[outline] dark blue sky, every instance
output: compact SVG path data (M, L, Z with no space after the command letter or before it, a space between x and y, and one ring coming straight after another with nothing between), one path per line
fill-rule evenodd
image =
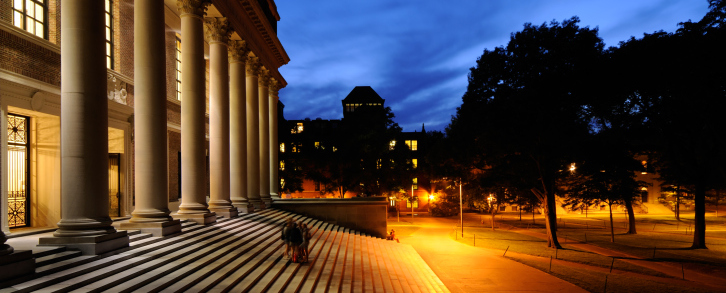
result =
M599 27L600 35L608 46L614 46L631 36L642 37L643 33L664 30L670 32L675 31L678 22L701 19L708 9L707 0L617 0L601 1L578 0L359 0L276 0L281 19L278 25L278 36L291 59L290 63L279 69L289 85L280 91L280 99L285 105L285 119L317 118L330 119L342 119L341 101L356 85L371 85L396 115L395 121L406 131L420 130L423 122L428 130L444 130L466 90L468 72L485 48L490 49L507 44L511 32L520 31L526 21L536 24L580 16L582 26Z

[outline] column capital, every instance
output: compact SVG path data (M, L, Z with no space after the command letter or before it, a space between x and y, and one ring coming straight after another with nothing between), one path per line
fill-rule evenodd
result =
M260 74L261 63L259 62L259 58L250 53L247 59L246 68L246 75L249 76L256 76Z
M228 24L227 18L223 17L208 17L204 19L204 28L205 38L208 40L209 44L221 43L226 46L228 44L232 31Z
M230 40L228 43L228 57L230 63L244 63L247 61L247 57L250 50L249 49L246 41L242 40Z
M269 84L270 78L269 70L267 70L263 65L259 71L258 86L261 87L267 88Z
M269 94L277 98L278 96L279 86L279 82L273 77L271 77L269 81Z
M180 16L191 15L199 17L203 17L206 13L207 7L212 2L209 0L177 0L177 6L179 13L180 11Z

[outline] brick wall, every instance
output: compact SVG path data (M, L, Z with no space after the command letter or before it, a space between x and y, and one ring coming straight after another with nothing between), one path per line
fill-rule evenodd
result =
M115 2L115 8L118 12L116 19L117 26L115 27L116 51L115 58L116 63L115 67L118 72L131 78L134 78L134 37L133 0L119 0Z
M60 55L52 51L5 31L0 30L0 68L57 86L60 86Z
M9 23L12 24L12 0L0 0L0 21L4 21Z
M167 95L167 99L172 100L176 100L176 68L175 64L176 60L175 55L175 46L176 36L174 31L169 27L165 25L165 39L166 65Z
M60 30L60 15L61 17L60 8L61 0L52 0L48 2L48 19L49 41L60 46L60 39L61 35Z

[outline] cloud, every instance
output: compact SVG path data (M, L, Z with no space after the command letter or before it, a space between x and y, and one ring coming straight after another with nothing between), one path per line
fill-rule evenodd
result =
M469 0L444 2L432 0L344 1L331 0L301 1L278 1L277 5L281 18L277 32L291 59L291 63L279 69L288 82L288 87L280 91L281 100L286 104L285 117L289 119L317 118L330 119L342 119L342 106L340 102L356 85L371 85L395 112L397 122L407 131L420 130L421 123L426 123L428 130L443 130L459 105L467 85L467 74L485 48L491 49L507 44L511 33L520 30L525 22L540 24L555 19L559 21L577 15L582 19L581 25L600 28L601 36L609 46L627 38L660 29L675 31L677 22L689 19L700 19L707 9L706 1L683 0L597 1L558 0L485 1Z

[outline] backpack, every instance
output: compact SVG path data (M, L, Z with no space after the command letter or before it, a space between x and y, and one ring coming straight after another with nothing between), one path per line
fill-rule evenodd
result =
M284 226L281 231L281 240L285 241L286 239L286 233L287 235L286 231L288 227L286 226Z

